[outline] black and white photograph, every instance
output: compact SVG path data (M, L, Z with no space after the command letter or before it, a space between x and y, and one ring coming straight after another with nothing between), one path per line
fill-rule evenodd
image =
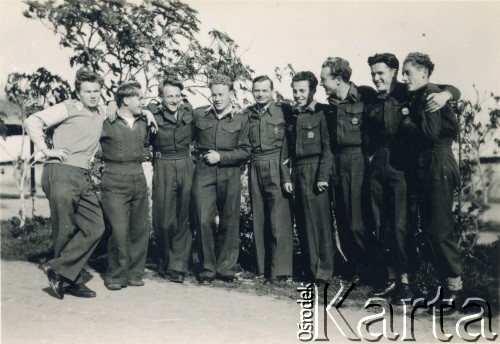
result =
M0 0L0 246L1 342L6 344L223 343L378 342L455 343L499 341L500 328L500 55L500 1L180 0Z

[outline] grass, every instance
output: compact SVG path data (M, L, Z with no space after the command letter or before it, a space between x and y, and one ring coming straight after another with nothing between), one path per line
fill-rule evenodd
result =
M33 218L28 218L24 227L20 228L18 218L0 221L1 241L1 258L5 260L23 260L39 262L43 262L53 255L50 220L42 217L35 217Z

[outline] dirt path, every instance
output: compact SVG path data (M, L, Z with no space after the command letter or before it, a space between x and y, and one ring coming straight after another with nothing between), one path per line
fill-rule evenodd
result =
M300 306L292 300L279 300L269 296L259 296L220 288L204 287L191 283L180 285L160 280L147 279L144 287L129 287L118 292L108 291L97 273L93 272L95 277L87 284L99 294L93 299L83 299L66 295L63 301L49 295L46 277L33 263L2 261L1 299L2 305L2 344L25 343L74 344L83 343L184 343L299 343L296 337ZM416 322L416 338L419 343L440 342L431 335L430 321L424 317ZM369 313L363 310L342 310L343 315L354 324ZM331 324L328 333L330 341L336 343L348 343ZM402 325L395 323L396 329Z

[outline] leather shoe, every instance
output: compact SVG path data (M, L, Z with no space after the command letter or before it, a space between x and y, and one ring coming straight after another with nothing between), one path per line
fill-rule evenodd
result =
M212 285L213 279L214 278L208 277L201 277L200 280L200 284L203 285L207 285L205 286Z
M167 275L167 277L171 282L178 283L183 283L184 281L184 274L181 272L171 270Z
M76 284L70 285L70 286L66 288L66 292L74 296L78 297L89 298L96 297L96 293L82 283L78 283Z
M231 276L231 275L229 276L219 276L218 279L227 283L234 283L238 281L238 280L235 276Z
M145 283L144 282L142 279L132 279L128 281L127 285L130 286L144 286Z
M392 280L390 280L385 283L382 287L376 290L372 293L373 296L378 297L384 298L389 297L395 293L397 288L397 286L396 281Z
M62 299L64 298L64 293L63 286L64 278L53 269L50 265L47 265L43 268L46 273L48 278L49 285L56 296L57 298Z

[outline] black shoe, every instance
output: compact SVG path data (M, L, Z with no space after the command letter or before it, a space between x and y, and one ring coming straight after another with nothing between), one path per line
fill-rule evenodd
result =
M57 298L62 299L64 298L64 293L63 286L64 278L53 269L50 265L47 265L43 267L44 272L47 274L49 285L56 296Z
M233 276L229 275L231 276L218 276L218 279L227 283L236 283L238 281L237 277Z
M201 276L199 284L200 283L202 285L207 285L205 286L212 285L213 281L213 278L211 277L202 277Z
M177 283L183 283L184 281L184 273L172 270L167 274L167 278L172 282Z
M390 280L385 283L381 288L375 290L372 294L373 296L378 297L385 298L389 297L394 294L395 294L397 288L397 284L394 280Z
M401 301L406 299L406 300L410 299L413 300L416 298L416 294L413 290L412 286L408 284L400 283L397 287L397 292L393 294L390 298L390 302L393 304L402 305L404 302L409 303L409 301Z
M96 297L96 293L82 283L78 283L76 284L70 285L70 286L66 288L66 292L72 295L77 297L90 298Z

